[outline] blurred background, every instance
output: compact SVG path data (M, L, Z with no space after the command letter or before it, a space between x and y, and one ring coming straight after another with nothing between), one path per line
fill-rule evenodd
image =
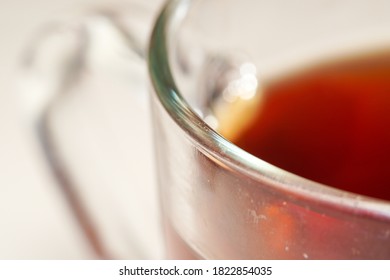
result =
M47 27L71 23L97 10L121 10L129 13L128 19L136 21L134 32L136 38L144 49L151 23L161 4L160 0L147 1L135 0L118 1L98 0L18 0L8 1L2 0L0 12L0 129L0 259L84 259L107 258L160 258L162 250L154 172L145 82L145 70L142 60L124 47L121 37L102 17L92 17L88 29L91 34L87 53L92 53L77 72L78 78L73 81L72 86L59 89L46 85L59 77L51 73L58 73L61 55L72 57L75 37L69 36L74 30L65 28L65 35L55 29L46 34ZM50 135L51 147L58 151L57 157L69 182L72 195L60 184L47 161L37 129L37 108L48 105L38 100L41 94L56 97L57 102L52 103L47 118L46 136ZM72 205L81 204L83 208L76 211L69 202L71 195L79 197ZM98 249L90 244L91 238L95 239L94 244L100 244ZM65 49L70 39L72 47L70 51ZM59 37L54 42L50 37Z

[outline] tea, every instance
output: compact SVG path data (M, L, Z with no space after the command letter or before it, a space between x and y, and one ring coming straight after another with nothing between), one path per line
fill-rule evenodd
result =
M390 200L390 51L383 51L364 55L347 57L313 65L297 72L269 82L261 89L261 100L257 106L254 116L247 127L231 140L245 150L263 160L283 169L311 180L348 191L381 199Z
M390 52L383 51L375 53L336 58L311 64L304 68L262 80L258 78L259 87L252 96L246 90L252 87L244 81L253 82L250 64L244 65L245 69L219 88L223 90L209 107L217 122L217 130L228 139L259 158L293 173L315 181L352 192L390 200L389 175L390 139ZM193 156L197 165L190 164L191 168L175 169L172 176L180 179L180 191L172 192L172 188L167 188L175 199L168 202L169 219L165 220L166 241L169 258L178 259L208 258L225 259L389 259L388 239L390 238L388 220L372 219L376 214L366 210L360 219L357 208L351 212L334 210L321 202L305 198L301 200L293 195L285 195L283 190L273 189L264 181L238 175L227 166L200 152L195 152ZM179 165L183 165L183 157L169 157L171 161ZM175 145L175 151L183 156L186 152L181 145ZM173 134L164 134L171 142ZM170 183L173 177L163 177Z

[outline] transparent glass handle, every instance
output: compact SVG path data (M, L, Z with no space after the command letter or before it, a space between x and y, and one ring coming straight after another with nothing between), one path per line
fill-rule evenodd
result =
M148 36L154 16L158 10L160 1L152 1L144 5L122 9L97 11L79 20L65 23L47 25L35 39L27 51L22 64L21 94L26 116L42 155L51 173L61 188L83 231L93 248L98 258L135 259L162 258L161 236L158 215L157 196L154 185L154 173L147 101L145 53Z

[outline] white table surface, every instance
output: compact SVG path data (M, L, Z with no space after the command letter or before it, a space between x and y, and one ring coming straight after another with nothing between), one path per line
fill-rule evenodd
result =
M20 0L2 0L0 12L0 34L1 38L0 51L0 140L0 259L90 259L97 258L79 227L62 193L48 170L45 162L34 141L34 136L28 125L18 89L21 59L23 53L40 27L51 21L61 18L66 19L105 2L114 7L113 1L95 0L34 0L30 1ZM109 183L113 188L116 181L119 185L132 177L131 172L136 173L134 180L141 185L146 184L153 185L154 175L149 173L146 167L151 163L139 156L137 163L124 156L121 161L114 163L117 177L114 181ZM126 232L130 229L124 229L124 236L115 236L115 231L107 234L108 238L113 238L118 254L113 257L126 258L148 257L151 255L140 255L136 252L132 252L131 244L126 244ZM121 203L111 201L111 205L104 204L102 207L118 206L117 212L121 214L112 213L120 222L127 221L135 214L125 213L128 209L121 209ZM98 173L102 182L111 176L109 168L92 166L89 171L92 175ZM101 145L101 157L112 158L125 151L120 150L113 154L108 150L107 141ZM101 133L111 124L116 123L114 118L104 125L96 125L94 133ZM140 124L143 137L149 133L147 126L149 119ZM143 105L130 104L129 112L137 113ZM138 143L119 142L119 148L124 149ZM157 7L161 1L148 1L148 5ZM148 152L146 158L150 157L150 141L145 139ZM144 239L153 239L156 235L155 231L150 237L146 231ZM116 168L124 162L128 164L125 169ZM92 178L87 178L80 181L88 185ZM154 195L152 186L145 187ZM159 244L160 240L150 240L151 243ZM112 216L107 216L105 220L113 221ZM127 4L137 0L126 0ZM144 218L149 218L151 214L145 214ZM103 121L108 118L99 116ZM133 211L139 214L139 208ZM127 135L125 139L133 139ZM157 253L151 257L159 257ZM157 210L152 206L152 212ZM88 85L87 91L92 89ZM142 149L138 153L142 155ZM143 225L144 229L149 225ZM137 194L142 197L143 193Z

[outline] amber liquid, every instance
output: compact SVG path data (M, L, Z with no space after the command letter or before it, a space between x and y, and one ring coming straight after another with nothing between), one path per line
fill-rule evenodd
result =
M278 167L311 180L348 191L381 199L390 200L390 52L386 51L380 53L356 56L320 63L271 82L262 90L263 97L255 116L248 127L236 138L235 143L252 154Z
M264 85L251 100L220 103L225 107L217 117L221 134L257 157L290 172L327 185L356 193L390 201L390 51L382 52L344 57L339 56L330 60L315 62L299 70L292 70L271 80L260 81L259 85ZM184 197L191 207L196 207L191 221L183 226L167 219L165 230L169 258L180 259L214 258L235 259L389 259L389 248L388 221L370 219L370 213L365 213L366 219L356 215L353 220L348 213L330 211L322 205L296 203L295 197L290 200L287 196L266 192L267 187L248 180L246 184L236 178L235 174L199 153L196 158L199 172L194 174L199 185L193 188L190 195ZM242 115L246 114L243 121L237 121Z

